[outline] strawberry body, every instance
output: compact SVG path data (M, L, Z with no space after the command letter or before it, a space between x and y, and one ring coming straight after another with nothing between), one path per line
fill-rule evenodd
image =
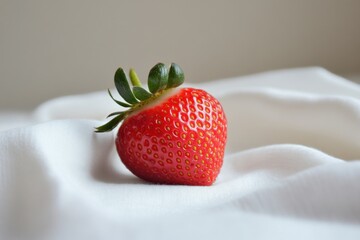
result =
M218 100L203 90L191 88L183 88L153 106L138 110L125 119L118 132L116 140L116 147L121 160L132 173L140 178L154 183L196 185L211 185L216 179L222 166L227 135L227 124L224 112Z
M223 108L218 100L203 90L191 88L183 88L174 90L184 82L184 73L180 67L174 63L168 68L162 63L158 63L150 71L148 77L148 90L144 89L135 71L130 68L129 75L131 82L131 87L124 71L121 67L115 72L114 81L116 89L124 101L120 101L114 98L108 89L109 95L116 103L126 110L111 113L107 117L113 117L110 121L96 128L95 132L107 132L113 130L122 122L117 134L116 143L117 151L124 165L136 176L150 182L165 184L200 185L204 186L211 185L216 179L222 166L227 136L227 122Z

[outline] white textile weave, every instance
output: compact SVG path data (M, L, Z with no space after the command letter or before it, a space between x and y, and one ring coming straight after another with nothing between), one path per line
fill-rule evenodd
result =
M106 115L117 108L104 91L82 95L61 97L44 103L32 113L18 118L2 116L0 125L0 239L120 239L322 239L360 239L360 87L321 68L304 68L275 71L249 76L191 85L206 90L219 99L225 110L229 124L227 149L222 170L215 184L210 187L176 186L158 185L145 182L132 175L121 163L114 148L114 133L95 134L94 127L102 123Z

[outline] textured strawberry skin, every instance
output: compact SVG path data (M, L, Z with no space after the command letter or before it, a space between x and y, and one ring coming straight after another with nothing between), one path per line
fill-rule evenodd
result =
M118 132L116 140L116 148L123 163L133 174L147 181L164 184L199 185L211 185L216 179L222 166L227 135L227 121L223 109L218 100L203 90L190 88L183 88L178 92L153 107L144 109L125 119Z

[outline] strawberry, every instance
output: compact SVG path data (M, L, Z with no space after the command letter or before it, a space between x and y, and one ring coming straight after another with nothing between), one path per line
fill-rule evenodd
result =
M116 143L116 149L124 165L135 175L144 180L156 183L169 184L198 185L211 185L216 179L222 166L227 135L227 123L225 114L220 102L208 93L200 89L190 88L175 89L184 82L184 73L178 65L173 63L169 69L163 64L159 63L150 70L148 78L148 91L142 87L135 71L131 69L129 75L133 86L131 89L123 69L119 68L116 72L114 78L116 88L120 95L126 102L115 100L108 89L109 96L118 104L128 109L124 111L112 113L107 117L116 116L106 124L96 128L96 132L103 132L110 131L122 122L117 134Z

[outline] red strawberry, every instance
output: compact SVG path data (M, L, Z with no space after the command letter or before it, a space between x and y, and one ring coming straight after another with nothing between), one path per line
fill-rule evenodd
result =
M227 122L223 109L218 100L203 90L191 88L174 89L183 83L184 75L180 67L173 63L169 70L160 62L151 69L148 80L149 92L142 88L135 72L130 69L130 78L133 85L132 92L123 70L119 68L115 74L115 84L119 93L127 103L116 100L110 95L119 105L130 108L122 112L115 112L108 116L117 116L106 124L96 128L97 133L113 130L122 120L123 122L117 134L116 147L121 160L130 171L138 177L150 182L168 184L203 185L211 185L216 179L222 166L227 135Z

